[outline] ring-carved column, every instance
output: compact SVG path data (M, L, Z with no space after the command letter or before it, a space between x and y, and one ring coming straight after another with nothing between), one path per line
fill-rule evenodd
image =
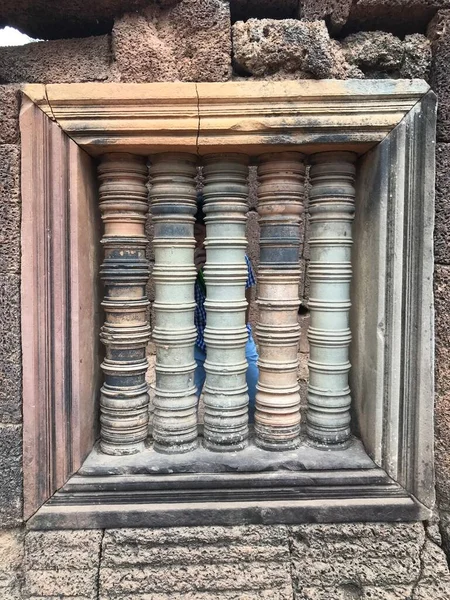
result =
M256 330L259 347L259 380L257 386L255 422L256 443L259 447L269 450L284 450L294 448L299 445L300 421L300 399L298 379L298 347L300 332L298 320L300 268L299 259L300 232L299 223L303 211L305 168L303 155L295 152L261 155L258 168L258 208L260 228L260 263L258 273L258 293L259 319Z
M194 346L197 334L194 322L194 285L196 277L194 262L194 217L196 210L196 195L195 182L197 158L193 155L179 153L168 153L151 157L150 173L152 186L150 191L152 219L154 226L154 236L153 241L155 260L152 276L155 284L155 299L154 306L155 324L152 334L156 347L156 374L153 425L154 450L167 453L187 452L197 447L197 400L194 376L196 365L194 358Z
M310 347L307 423L307 435L316 443L323 445L333 445L345 443L350 438L350 414L351 396L348 381L349 363L349 345L351 338L349 324L351 268L352 228L355 194L354 183L356 154L349 152L324 152L313 156L310 174L312 186L309 205L310 221L310 297L309 304L311 318L308 336Z
M204 443L207 448L216 451L233 451L243 449L248 443L248 397L246 379L247 364L245 350L248 334L245 320L246 308L245 289L248 273L245 258L247 242L245 232L248 189L248 157L238 154L209 155L204 161L204 208L207 233L205 245L207 256L204 272L207 291L205 305L207 316L207 324L204 335L207 351L205 365L206 377L204 389L205 414L204 419Z
M148 429L148 387L144 378L147 368L146 349L150 332L147 316L148 300L146 294L146 286L149 275L149 266L145 256L146 238L144 229L148 208L146 182L148 177L145 158L123 153L103 155L98 169L100 206L104 228L102 243L104 247L104 260L100 271L105 287L105 295L102 303L105 313L105 320L100 336L106 350L102 368L105 378L100 397L101 448L104 453L118 455L135 453L143 449Z

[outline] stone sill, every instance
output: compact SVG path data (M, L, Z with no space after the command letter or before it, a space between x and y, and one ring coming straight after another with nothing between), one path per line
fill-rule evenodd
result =
M318 449L303 442L297 450L288 452L269 452L258 448L252 443L243 451L231 453L215 453L202 448L182 455L167 455L155 452L151 447L137 454L119 457L102 454L96 445L80 469L28 522L29 529L79 528L158 527L199 525L288 524L307 522L408 521L429 519L432 513L394 481L368 457L360 440L352 438L351 443L340 449Z

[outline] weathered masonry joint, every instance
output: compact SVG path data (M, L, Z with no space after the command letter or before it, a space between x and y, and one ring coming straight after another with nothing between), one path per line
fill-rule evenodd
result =
M23 244L23 274L37 283L22 293L23 319L34 335L24 341L24 366L26 511L32 528L61 528L253 523L289 523L306 521L409 520L428 518L433 505L432 268L435 100L424 81L349 81L263 82L259 83L26 86L22 109ZM254 417L249 408L246 349L246 226L248 164L257 165L260 260L256 275L258 320L254 329L259 354ZM194 225L198 209L197 168L201 165L206 257L204 269L206 327L202 418L195 380L196 360ZM300 219L309 218L310 350L307 405L302 418L298 379L300 249ZM146 212L151 212L154 292L152 328L149 323ZM151 337L156 352L155 381L152 392L153 419L150 428L147 346ZM46 310L56 304L66 324L65 345ZM33 181L54 182L56 172L72 184L61 190L44 184L37 195ZM69 240L57 262L46 233L53 239ZM66 215L65 219L50 218L47 206ZM427 375L416 379L414 367ZM36 281L36 273L53 273ZM411 369L401 368L407 355ZM51 376L57 385L44 385Z

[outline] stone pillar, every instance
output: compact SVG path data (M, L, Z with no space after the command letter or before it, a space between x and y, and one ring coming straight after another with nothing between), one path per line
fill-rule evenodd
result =
M248 442L248 397L246 381L247 362L245 355L245 348L248 337L245 320L246 306L245 289L248 273L245 258L247 242L245 233L248 187L248 160L245 155L235 154L210 155L204 159L204 208L207 232L206 243L207 260L204 270L207 293L205 305L207 316L207 325L205 331L205 340L207 348L207 358L205 362L206 379L204 389L205 414L204 419L204 443L207 448L216 451L236 451L244 448Z
M259 347L259 380L257 386L255 423L256 443L259 447L269 450L283 450L295 448L299 444L300 422L300 399L298 379L298 346L300 331L298 320L300 268L299 259L300 231L300 216L303 211L305 167L303 154L295 152L286 152L260 156L258 171L258 209L261 232L260 241L260 264L258 272L258 291L259 319L256 330Z
M168 453L187 452L197 447L197 400L194 376L196 365L194 358L194 346L196 338L196 329L194 323L194 285L196 277L194 262L194 217L196 210L196 195L195 182L197 158L193 155L178 153L167 153L151 157L150 173L152 186L150 191L152 219L154 226L154 236L153 241L155 260L152 276L155 284L155 299L154 306L155 324L152 334L156 347L156 375L153 422L153 437L155 450Z
M307 423L307 432L310 439L319 444L326 445L346 443L350 435L350 410L351 398L348 380L350 366L348 349L351 337L349 325L351 266L352 226L355 193L354 184L356 154L349 152L323 152L313 156L310 174L312 186L309 205L310 221L310 264L309 268L310 288L309 306L311 318L308 336L310 347Z
M134 453L143 450L148 428L148 387L144 378L147 368L146 347L149 340L150 330L147 317L148 300L146 296L146 286L149 275L149 267L145 255L146 239L144 229L148 209L146 184L147 176L146 160L142 157L123 153L103 155L98 170L100 185L99 192L100 208L104 225L104 234L102 241L104 248L104 259L100 273L105 285L105 295L102 303L105 313L105 320L100 336L106 350L102 368L105 378L100 397L101 448L104 453L118 455Z

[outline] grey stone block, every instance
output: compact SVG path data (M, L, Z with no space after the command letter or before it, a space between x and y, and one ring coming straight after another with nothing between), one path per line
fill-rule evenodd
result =
M110 57L110 43L109 36L99 36L97 37L86 37L75 39L67 39L32 43L24 46L0 48L0 80L6 83L24 82L51 83L98 81L104 81L109 77Z
M61 530L59 531L31 531L27 533L25 540L25 564L27 569L48 570L70 569L79 570L86 570L98 568L102 535L102 530Z
M288 540L286 527L243 526L239 527L210 527L155 529L127 529L106 531L103 545L100 594L101 598L117 597L126 598L138 594L149 594L156 598L171 594L184 598L200 598L212 594L218 598L263 598L270 598L271 590L277 590L276 598L291 598L291 589Z
M423 34L415 34L406 36L404 41L390 33L382 31L362 31L346 37L342 42L342 48L347 61L361 69L366 77L376 78L381 77L404 78L419 78L428 79L431 61L431 43Z
M22 596L21 592L23 572L22 568L23 554L24 531L22 529L0 530L0 597L4 600L22 600Z
M19 106L20 94L18 86L12 85L0 85L0 144L18 144L20 136L19 129Z
M335 41L331 40L324 21L314 21L308 22L291 19L278 20L270 19L250 19L235 23L232 30L233 44L233 54L236 66L242 71L257 77L265 77L277 74L287 78L289 74L294 74L295 78L333 78L344 79L350 77L362 77L362 72L347 62L339 45Z
M20 316L20 275L0 275L0 379L1 383L0 390L0 422L7 423L20 423L22 410L21 405L21 389L22 383Z
M0 491L0 528L13 527L20 524L22 516L22 430L21 426L13 425L0 425L0 478L1 482Z
M435 217L435 238L434 242L435 254L435 262L442 264L450 264L450 234L448 225L450 217L450 144L444 143L438 143L436 147L436 167L435 208L436 212Z
M7 144L3 145L0 145L0 204L7 202L18 202L20 199L20 146L13 144Z
M291 585L289 564L281 564L252 562L251 565L245 563L229 564L175 565L157 568L145 567L129 567L125 569L115 568L102 568L100 572L100 595L120 595L169 593L182 594L197 591L216 593L233 590L244 592L270 588L290 589Z
M63 599L73 597L77 599L81 598L91 600L97 600L97 594L98 569L83 570L61 569L57 571L53 570L27 570L25 576L24 596L27 600L31 597L45 598L52 597Z
M448 67L450 56L450 10L442 10L437 12L435 16L429 24L427 34L432 44L432 60L430 78L430 82L432 89L438 94L438 110L437 137L438 141L450 142L450 75Z
M426 535L421 524L352 524L348 525L309 525L293 527L291 546L293 561L293 577L296 588L301 589L305 587L338 587L344 583L351 584L357 588L365 586L404 586L415 582L418 578L421 570L420 551Z
M15 202L0 202L0 273L12 272L13 273L20 273L21 247L20 249L21 208L19 203Z

